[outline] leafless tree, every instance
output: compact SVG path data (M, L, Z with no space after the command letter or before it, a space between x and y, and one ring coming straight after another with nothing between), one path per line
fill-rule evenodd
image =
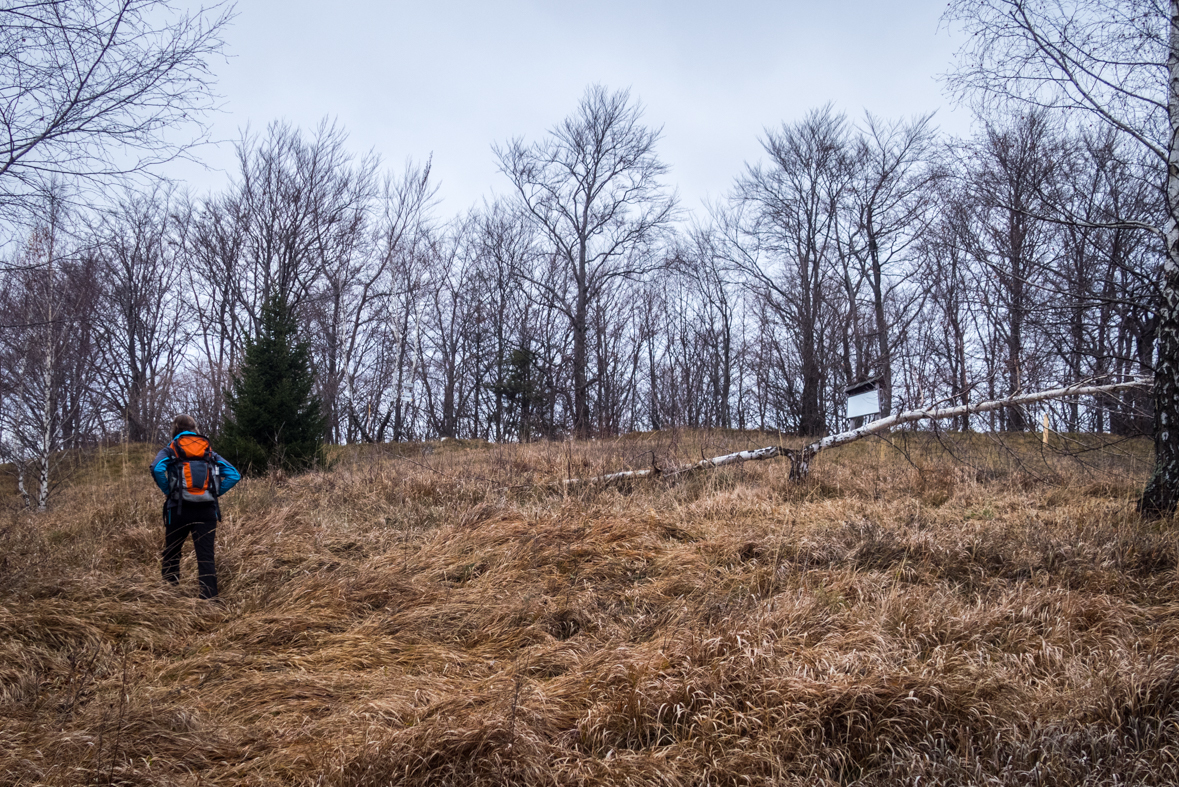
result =
M1158 267L1160 259L1151 236L1118 223L1118 217L1151 221L1160 211L1157 173L1144 172L1139 157L1126 157L1129 147L1108 129L1084 130L1073 135L1063 161L1068 170L1062 174L1061 206L1069 220L1059 223L1060 252L1048 274L1049 302L1042 319L1066 371L1060 382L1093 378L1127 380L1151 374L1152 358L1140 356L1139 350L1153 347L1153 334L1143 335L1143 329L1151 329L1160 296ZM1141 423L1143 414L1149 416L1151 404L1146 391L1134 389L1086 407L1075 399L1062 407L1068 431L1090 428L1100 432L1106 430L1105 407L1112 406L1118 432L1148 434L1150 425ZM1082 426L1084 412L1091 413L1092 423ZM1134 411L1121 412L1127 404Z
M569 290L555 290L543 276L528 275L533 285L545 290L548 298L569 320L573 341L573 431L580 437L588 436L591 424L589 387L596 382L589 378L590 316L594 303L615 280L639 278L663 263L654 246L675 215L676 200L659 181L667 169L654 152L661 133L642 124L642 106L630 100L628 91L610 92L598 85L589 87L574 113L551 131L546 139L527 146L520 137L495 150L502 171L510 178L520 201L567 271Z
M101 428L94 393L97 371L95 337L98 271L91 255L76 256L64 241L63 213L60 203L48 206L43 213L52 220L33 231L20 257L6 270L0 297L0 450L16 469L18 490L28 506L44 509L60 479L56 470L64 457L62 450L85 446ZM35 487L29 480L35 474Z
M1060 137L1042 113L1030 113L1013 120L1010 125L988 125L982 136L965 149L976 164L967 174L970 191L973 196L971 229L960 236L977 266L979 280L976 292L989 323L985 347L991 364L987 374L988 398L1002 398L1041 387L1047 382L1043 333L1038 331L1035 317L1046 309L1046 274L1059 251L1056 226L1037 217L1046 214L1058 187L1065 149ZM1021 432L1030 426L1026 413L1018 409L998 410L997 429Z
M366 160L354 165L354 157L346 148L346 134L338 126L323 120L308 140L300 130L286 123L272 123L260 139L246 132L238 144L239 175L235 185L237 206L244 214L246 231L242 250L244 266L237 290L238 305L248 316L250 333L254 334L262 303L270 294L280 294L298 315L302 303L320 282L328 264L334 264L333 254L355 242L356 228L363 221L375 162Z
M102 389L123 422L126 439L132 442L154 441L166 436L172 388L191 329L189 309L180 283L184 272L178 256L171 195L161 188L141 194L127 192L111 210L101 215L87 234L89 254L95 255L98 275L96 281L102 305L98 318L100 355L104 377Z
M737 181L736 210L723 219L726 253L732 266L773 313L774 328L790 335L790 351L798 353L797 380L779 380L789 398L796 399L797 419L791 419L801 434L818 435L826 431L825 386L829 366L825 355L830 337L824 335L832 289L831 263L836 251L841 205L849 185L850 175L847 120L828 106L809 113L802 121L767 132L763 145L771 161L753 166Z
M418 404L415 393L421 362L422 317L436 282L435 230L428 214L433 192L427 172L408 168L401 181L389 181L382 199L382 212L377 227L375 278L367 280L370 294L364 309L357 312L356 337L348 354L349 367L345 384L348 407L349 428L364 442L408 439L418 431Z
M159 0L32 0L6 3L0 10L0 191L0 208L11 216L13 208L34 208L48 180L86 181L92 185L137 172L181 155L206 136L201 117L216 105L210 61L222 52L221 36L232 14L232 6L218 4L179 14L170 3ZM191 130L178 136L175 130L183 125Z
M934 197L937 206L934 226L920 239L921 279L927 284L929 295L924 313L927 322L917 337L931 351L920 356L931 363L921 372L930 400L969 405L972 382L986 376L973 369L974 339L978 332L978 315L975 295L979 280L967 250L972 245L965 235L970 232L972 198L968 197L965 177L951 177L940 181ZM964 432L970 429L970 415L965 413L955 417L950 424L951 429Z
M545 334L543 328L534 330L546 315L538 314L537 300L526 292L528 284L519 272L534 269L533 263L538 253L534 228L521 212L505 201L495 201L477 217L479 270L477 284L484 306L482 320L487 347L481 354L486 360L485 370L476 378L477 396L486 395L489 399L484 418L487 428L483 436L499 442L514 434L523 441L546 430L534 427L545 398L539 380L541 376L532 336Z
M913 276L918 271L913 247L925 231L933 217L932 187L941 175L936 159L935 133L928 115L905 122L887 122L868 114L854 144L853 177L847 193L851 214L849 252L857 261L870 295L875 362L868 365L880 378L881 416L889 416L892 406L893 357L909 323L918 315L924 288L914 285Z
M177 404L194 416L212 435L218 430L225 411L225 396L244 348L242 339L248 332L248 317L239 306L238 290L245 276L244 261L248 216L237 193L226 192L195 203L189 202L176 207L176 230L182 256L182 266L190 274L183 283L184 295L194 321L192 359L178 374Z
M652 292L643 298L644 340L647 346L650 385L654 397L651 408L654 420L674 425L731 428L734 422L733 391L737 375L738 331L741 318L739 288L725 267L722 240L712 227L696 227L680 240L674 251L668 274L651 283ZM651 322L658 316L660 323Z
M435 284L427 295L422 315L422 351L424 355L420 368L427 415L432 432L442 437L452 438L460 436L461 425L478 407L479 350L483 342L483 325L481 320L486 294L476 289L478 278L478 228L471 216L452 224L448 232L439 237L434 248L435 266L434 272Z
M318 299L312 311L324 334L325 360L321 362L320 374L334 381L331 412L335 439L383 439L385 419L381 417L385 380L382 374L368 374L375 368L385 368L383 349L387 346L391 316L390 307L399 283L396 275L423 244L430 227L435 187L430 178L430 166L407 162L400 176L386 175L365 226L364 254L343 265L324 263L324 293L330 297Z
M635 430L637 426L637 412L640 406L638 388L643 351L642 343L638 340L641 311L638 282L616 279L611 286L605 287L594 303L589 316L593 343L591 363L597 382L592 391L591 402L595 433L602 435L613 435Z
M1114 223L1153 232L1165 245L1154 374L1156 470L1140 501L1140 511L1153 516L1173 513L1179 500L1179 0L1093 0L1046 3L1029 0L953 0L946 13L947 21L961 23L969 37L948 84L960 97L977 101L983 108L1014 104L1043 107L1107 126L1158 161L1165 212L1156 223L1118 216Z
M302 318L310 330L312 351L316 372L316 391L327 420L326 440L337 443L343 441L347 406L346 381L350 358L358 341L359 322L363 320L370 300L376 296L376 284L382 275L385 256L376 252L374 218L379 208L376 158L371 157L335 175L332 199L317 202L314 212L324 211L327 216L314 216L309 229L314 236L307 265L316 269L318 273L303 305Z

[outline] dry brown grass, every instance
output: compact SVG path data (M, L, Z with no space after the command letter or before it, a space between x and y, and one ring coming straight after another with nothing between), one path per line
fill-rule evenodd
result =
M958 440L950 447L915 438L888 449L862 443L820 456L807 485L787 484L785 462L765 462L664 482L562 491L552 481L629 467L665 466L768 442L764 436L713 434L644 435L583 445L494 446L453 443L341 452L332 470L283 481L248 481L226 498L218 550L223 606L198 602L190 547L186 549L183 592L174 592L158 579L159 498L137 459L126 477L114 452L93 460L109 483L76 482L47 515L7 512L0 521L0 782L13 785L762 784L1170 784L1179 781L1179 541L1172 523L1145 526L1134 517L1134 498L1146 475L1142 445L1121 444L1066 457L1042 453L1036 441Z

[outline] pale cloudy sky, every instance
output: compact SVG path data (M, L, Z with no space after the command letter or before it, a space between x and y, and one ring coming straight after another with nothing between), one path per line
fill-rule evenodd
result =
M232 141L247 124L257 131L279 117L310 131L325 116L345 128L356 153L373 149L396 170L409 158L423 160L432 154L443 215L453 215L506 188L507 180L498 172L491 145L519 135L533 141L572 111L589 83L627 89L644 105L647 124L664 127L660 153L687 209L698 210L704 197L720 197L747 163L759 159L762 130L801 118L808 110L830 102L855 120L866 110L883 117L905 117L937 110L935 123L949 133L966 133L969 113L951 107L935 77L948 69L959 39L939 24L945 0L852 0L826 3L797 0L731 0L721 3L644 0L561 3L532 0L435 0L428 2L357 0L238 0L238 16L227 33L227 61L215 64L226 108L213 122L216 137ZM177 172L198 194L223 186L228 175L183 168ZM198 154L216 167L233 168L230 144Z

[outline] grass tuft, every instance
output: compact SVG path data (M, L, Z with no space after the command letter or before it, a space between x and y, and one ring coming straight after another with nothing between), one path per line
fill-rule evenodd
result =
M1170 784L1179 782L1179 537L1173 523L1142 524L1133 512L1149 446L1075 438L1071 455L1047 453L1037 438L895 436L889 445L855 445L820 455L807 484L789 484L784 463L754 463L667 481L565 490L560 480L626 468L682 465L705 456L778 442L778 437L720 432L639 435L588 443L497 446L475 441L333 450L330 469L289 479L249 479L226 498L217 541L222 604L196 600L195 566L187 546L178 591L159 579L159 494L126 458L149 456L148 447L98 452L48 513L0 512L0 783L16 785L325 785Z

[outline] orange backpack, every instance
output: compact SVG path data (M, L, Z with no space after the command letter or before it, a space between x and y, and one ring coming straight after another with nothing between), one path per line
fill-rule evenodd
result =
M170 459L167 468L170 490L169 499L179 505L185 502L215 502L219 494L220 470L213 457L209 440L204 436L192 433L186 433L175 437L166 450Z

